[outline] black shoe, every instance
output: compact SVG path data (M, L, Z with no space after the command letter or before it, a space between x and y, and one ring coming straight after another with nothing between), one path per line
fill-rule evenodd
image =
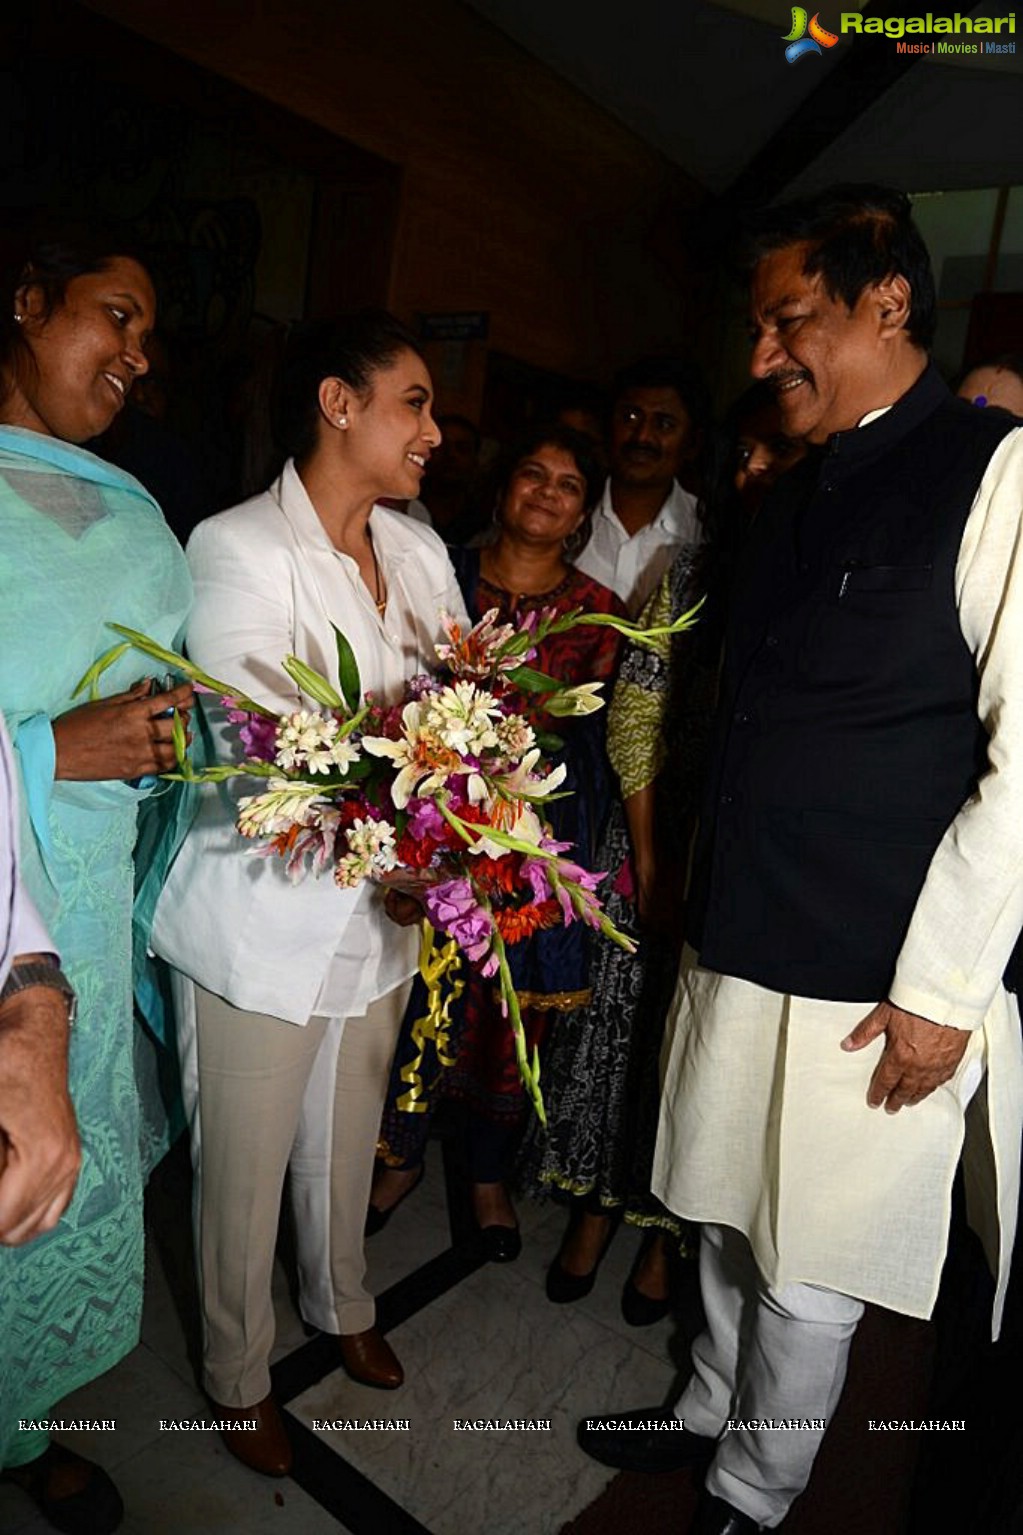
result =
M648 1297L637 1288L630 1274L623 1288L621 1296L621 1313L624 1319L630 1326L643 1327L651 1325L663 1319L671 1311L671 1301L669 1297L659 1298Z
M585 1453L602 1464L620 1470L656 1473L675 1471L690 1466L707 1464L714 1455L717 1443L716 1438L696 1434L685 1429L669 1408L659 1404L652 1407L584 1419L577 1428L577 1442Z
M571 1274L563 1268L560 1261L560 1251L547 1269L545 1283L547 1298L555 1304L569 1304L585 1298L593 1289L598 1270L606 1254L620 1222L620 1212L610 1217L609 1224L599 1255L591 1270L581 1275Z
M511 1227L496 1225L477 1228L478 1238L482 1250L487 1261L497 1263L507 1263L517 1260L523 1247L519 1226Z
M370 1203L367 1212L364 1229L364 1236L369 1237L375 1235L385 1227L394 1212L406 1198L410 1196L420 1184L425 1173L425 1163L419 1165L417 1176L393 1204L386 1209L381 1209Z
M552 1302L558 1304L568 1304L582 1299L592 1291L595 1282L598 1265L584 1275L572 1275L561 1267L559 1259L555 1258L546 1271L545 1284L547 1298Z
M25 1465L6 1469L0 1479L18 1486L33 1500L46 1520L65 1535L111 1535L121 1524L124 1513L123 1503L117 1488L104 1470L57 1443L51 1442L43 1454ZM61 1483L75 1463L85 1472L84 1484L76 1491L58 1496Z
M701 1495L689 1535L756 1535L764 1528L750 1516L741 1512L728 1503L704 1490Z

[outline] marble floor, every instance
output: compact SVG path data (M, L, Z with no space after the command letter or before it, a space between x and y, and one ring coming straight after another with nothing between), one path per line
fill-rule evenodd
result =
M552 1535L599 1495L614 1476L581 1454L574 1439L576 1420L590 1412L662 1402L673 1392L686 1347L680 1326L670 1318L647 1329L629 1328L619 1313L619 1295L640 1238L629 1228L617 1232L590 1297L571 1307L553 1307L543 1292L544 1270L557 1248L564 1219L560 1207L519 1201L524 1252L514 1265L487 1265L473 1252L452 1142L430 1141L425 1180L368 1246L370 1287L378 1296L380 1321L406 1370L404 1387L387 1393L355 1385L337 1365L330 1340L306 1331L291 1302L286 1232L276 1275L277 1338L273 1382L297 1450L294 1475L278 1483L249 1472L229 1456L215 1433L160 1430L160 1420L196 1419L211 1411L196 1383L197 1320L188 1231L189 1174L181 1144L158 1172L149 1195L149 1261L142 1343L121 1365L61 1404L60 1416L116 1420L115 1432L66 1434L66 1442L103 1464L115 1478L126 1502L125 1535L217 1535L230 1531L308 1535L341 1530L356 1535ZM18 1490L0 1485L0 1530L10 1535L43 1535L51 1529ZM531 1430L456 1429L456 1424L483 1420L545 1420L550 1427ZM316 1431L314 1423L384 1420L394 1428Z

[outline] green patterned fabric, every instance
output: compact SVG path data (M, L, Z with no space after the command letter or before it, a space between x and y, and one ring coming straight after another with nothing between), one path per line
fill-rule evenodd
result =
M609 710L607 744L610 761L619 779L622 798L626 799L654 782L664 765L666 756L663 727L668 698L668 670L672 641L669 636L661 636L644 651L648 664L635 680L625 672L618 679ZM640 623L646 627L668 626L673 620L671 574L668 570L641 614Z
M160 1148L160 1104L142 1113L134 1059L146 1043L133 1021L131 936L134 847L138 804L157 787L151 779L138 789L121 782L55 782L52 719L72 706L72 689L93 660L110 647L109 619L142 629L172 645L183 627L192 592L183 555L154 503L136 481L86 452L30 432L0 427L0 704L10 728L21 775L23 878L46 920L80 1000L70 1054L70 1083L83 1145L83 1167L72 1203L56 1230L21 1248L0 1248L0 1463L16 1465L29 1457L16 1420L45 1415L65 1394L107 1370L137 1344L142 1301L143 1259L142 1196L144 1175ZM103 678L102 693L120 692L147 671L139 657L127 654Z

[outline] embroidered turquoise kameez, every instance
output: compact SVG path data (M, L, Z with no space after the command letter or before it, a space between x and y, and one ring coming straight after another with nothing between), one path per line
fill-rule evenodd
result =
M133 856L139 806L162 784L54 781L53 718L73 706L72 693L83 672L116 640L105 624L117 620L173 645L182 629L192 593L186 562L156 505L136 481L86 451L34 432L0 426L0 703L13 739L21 773L23 877L49 927L79 997L79 1016L70 1048L70 1083L83 1145L83 1166L74 1198L56 1230L21 1248L0 1248L0 1465L23 1465L43 1452L46 1437L18 1430L18 1419L42 1417L69 1392L110 1368L138 1343L143 1278L142 1188L160 1147L159 1105L141 1099L138 1080L155 1081L155 1071L143 1069L149 1044L132 1017ZM127 653L101 679L102 694L121 692L146 672L140 657Z

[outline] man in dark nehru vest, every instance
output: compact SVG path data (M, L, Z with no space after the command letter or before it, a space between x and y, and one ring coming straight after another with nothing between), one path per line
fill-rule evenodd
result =
M965 1136L971 1209L998 1277L997 1330L1015 1221L1023 1074L1017 1004L1001 981L1023 919L1023 441L1016 418L956 401L926 356L935 320L931 265L902 193L862 185L835 189L766 214L752 252L752 373L775 387L787 436L806 438L811 451L763 503L736 579L684 959L670 1023L653 1191L677 1214L703 1223L700 1276L707 1326L693 1346L693 1376L675 1407L582 1425L582 1447L607 1463L652 1470L704 1462L709 1467L695 1527L703 1535L732 1535L777 1526L808 1481L815 1454L842 1392L849 1346L866 1301L919 1318L931 1315L947 1241L951 1185Z

